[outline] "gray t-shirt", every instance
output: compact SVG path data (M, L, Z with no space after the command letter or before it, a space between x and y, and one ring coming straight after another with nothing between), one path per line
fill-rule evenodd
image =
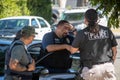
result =
M24 47L26 46L20 45L16 45L12 48L11 53L11 58L13 59L17 59L20 63L22 65L27 66L29 64L29 60L27 52Z

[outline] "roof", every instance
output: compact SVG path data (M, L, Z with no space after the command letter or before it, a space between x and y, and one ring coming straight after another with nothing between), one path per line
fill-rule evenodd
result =
M65 9L64 13L78 13L83 12L84 13L90 8L85 8L87 7L83 8L85 7L81 8L78 8L66 10Z
M12 17L1 18L0 20L9 19L28 19L35 18L39 18L44 19L42 17L36 16L10 16Z

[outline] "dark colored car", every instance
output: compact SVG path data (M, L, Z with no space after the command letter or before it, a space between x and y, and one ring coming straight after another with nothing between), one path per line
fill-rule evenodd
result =
M3 74L4 70L4 63L5 57L5 53L7 49L11 43L11 41L4 39L0 39L0 74Z
M70 68L70 72L69 73L57 74L48 74L48 70L42 66L37 65L36 68L35 72L33 73L34 77L34 80L49 80L47 79L52 80L72 80L75 75L75 73L74 75L75 71L71 69ZM10 45L12 41L12 39L0 39L0 73L1 75L0 76L4 74L4 68L5 54L6 51ZM41 45L41 41L34 41L29 45L28 46L28 51L32 56L35 60L37 64L38 63L40 63L38 62L42 59L38 59L38 57L40 53ZM75 55L73 55L69 56L75 60L78 60L79 62L79 57ZM46 58L45 56L43 59ZM46 74L48 75L45 75Z
M8 48L13 40L14 39L7 39L4 38L0 39L0 74L3 74L4 72L4 65L5 57L5 53ZM28 50L34 59L37 60L37 56L39 55L40 51L41 41L34 41L28 46Z

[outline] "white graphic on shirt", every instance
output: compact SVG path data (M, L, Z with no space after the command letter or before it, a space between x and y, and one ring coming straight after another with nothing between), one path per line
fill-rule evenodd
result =
M88 32L87 35L88 33L88 39L90 40L103 39L109 38L108 30L100 30L97 34Z
M69 45L70 43L70 41L67 37L66 40Z
M55 39L55 43L61 43L60 40L61 39L55 38L54 41Z

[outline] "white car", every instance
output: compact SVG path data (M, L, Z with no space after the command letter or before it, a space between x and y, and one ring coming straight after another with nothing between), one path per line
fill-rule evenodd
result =
M44 18L36 16L14 16L16 17L12 17L4 18L0 19L0 37L8 37L6 38L10 37L9 38L15 37L15 33L19 30L25 26L29 25L30 26L34 26L35 28L36 33L38 33L35 37L35 39L39 40L43 40L42 39L44 35L45 33L46 35L46 33L51 31L51 26L50 25Z
M85 12L90 8L85 7L81 7L81 8L72 9L63 11L62 16L61 15L60 20L66 20L70 22L76 29L80 30L86 27L86 25L84 23L84 16ZM102 14L99 14L98 24L105 26L107 26L107 18L106 17L101 15ZM99 13L101 12L97 12ZM94 16L94 15L93 14L93 16Z

